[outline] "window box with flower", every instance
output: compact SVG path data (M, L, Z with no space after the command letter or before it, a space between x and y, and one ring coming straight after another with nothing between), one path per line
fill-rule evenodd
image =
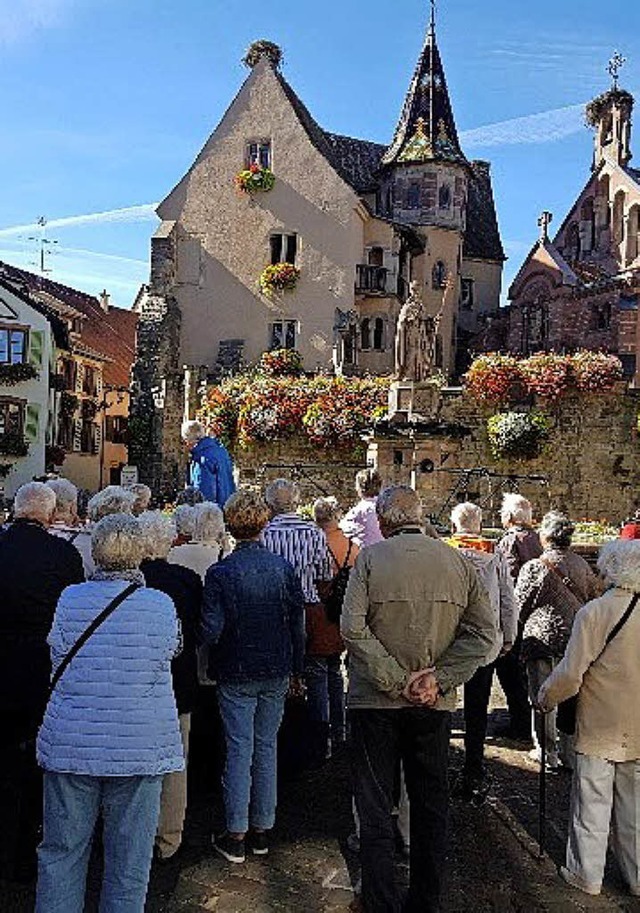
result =
M7 386L12 386L30 380L38 378L38 371L35 366L27 362L21 362L17 363L0 363L0 384Z
M288 291L294 290L300 277L300 270L291 263L283 262L280 262L266 266L262 272L259 279L259 283L260 291L267 296L270 296L277 292Z
M240 192L250 194L257 192L268 192L273 189L275 182L275 176L270 168L261 165L257 163L252 163L249 167L240 171L235 177L234 181L237 188Z

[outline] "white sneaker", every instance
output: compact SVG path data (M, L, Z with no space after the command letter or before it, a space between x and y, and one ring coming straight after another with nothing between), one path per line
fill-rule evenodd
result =
M577 876L572 873L565 867L561 867L559 872L564 881L571 886L581 891L586 894L593 896L598 896L601 892L601 886L591 885L584 882Z

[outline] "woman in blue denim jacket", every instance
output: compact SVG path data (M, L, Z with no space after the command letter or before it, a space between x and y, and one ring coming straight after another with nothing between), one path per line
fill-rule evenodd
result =
M274 826L277 797L276 774L276 743L290 681L298 688L303 669L304 643L304 599L300 583L292 567L286 560L269 552L257 539L269 518L268 507L258 493L241 489L225 504L225 518L228 530L237 542L234 552L208 570L205 582L203 634L205 641L216 646L212 653L213 668L210 673L218 681L218 699L226 738L227 756L223 779L226 831L214 840L214 848L229 861L241 864L245 859L245 837L249 831L250 850L256 855L268 853L267 832Z

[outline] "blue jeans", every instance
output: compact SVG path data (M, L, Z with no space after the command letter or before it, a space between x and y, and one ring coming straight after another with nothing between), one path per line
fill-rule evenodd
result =
M289 684L288 677L235 683L221 683L218 687L218 700L225 733L227 754L223 780L223 790L227 830L233 833L245 833L251 827L266 831L274 826L277 797L277 735L283 716L285 699Z
M144 909L154 842L159 813L163 776L99 777L49 772L44 773L44 829L43 840L38 850L38 881L35 913L83 913L87 871L95 825L101 810L103 819L104 868L99 913L141 913Z
M306 656L305 661L305 677L307 688L307 695L312 719L317 722L326 724L330 723L330 731L332 740L337 743L343 741L345 736L345 705L344 684L340 653L329 656Z

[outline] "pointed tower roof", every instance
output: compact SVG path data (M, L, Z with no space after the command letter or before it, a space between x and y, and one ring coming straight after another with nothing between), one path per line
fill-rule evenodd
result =
M436 160L468 164L460 147L442 63L436 39L434 5L432 1L431 19L424 46L416 67L393 140L382 160L383 164L409 163Z

